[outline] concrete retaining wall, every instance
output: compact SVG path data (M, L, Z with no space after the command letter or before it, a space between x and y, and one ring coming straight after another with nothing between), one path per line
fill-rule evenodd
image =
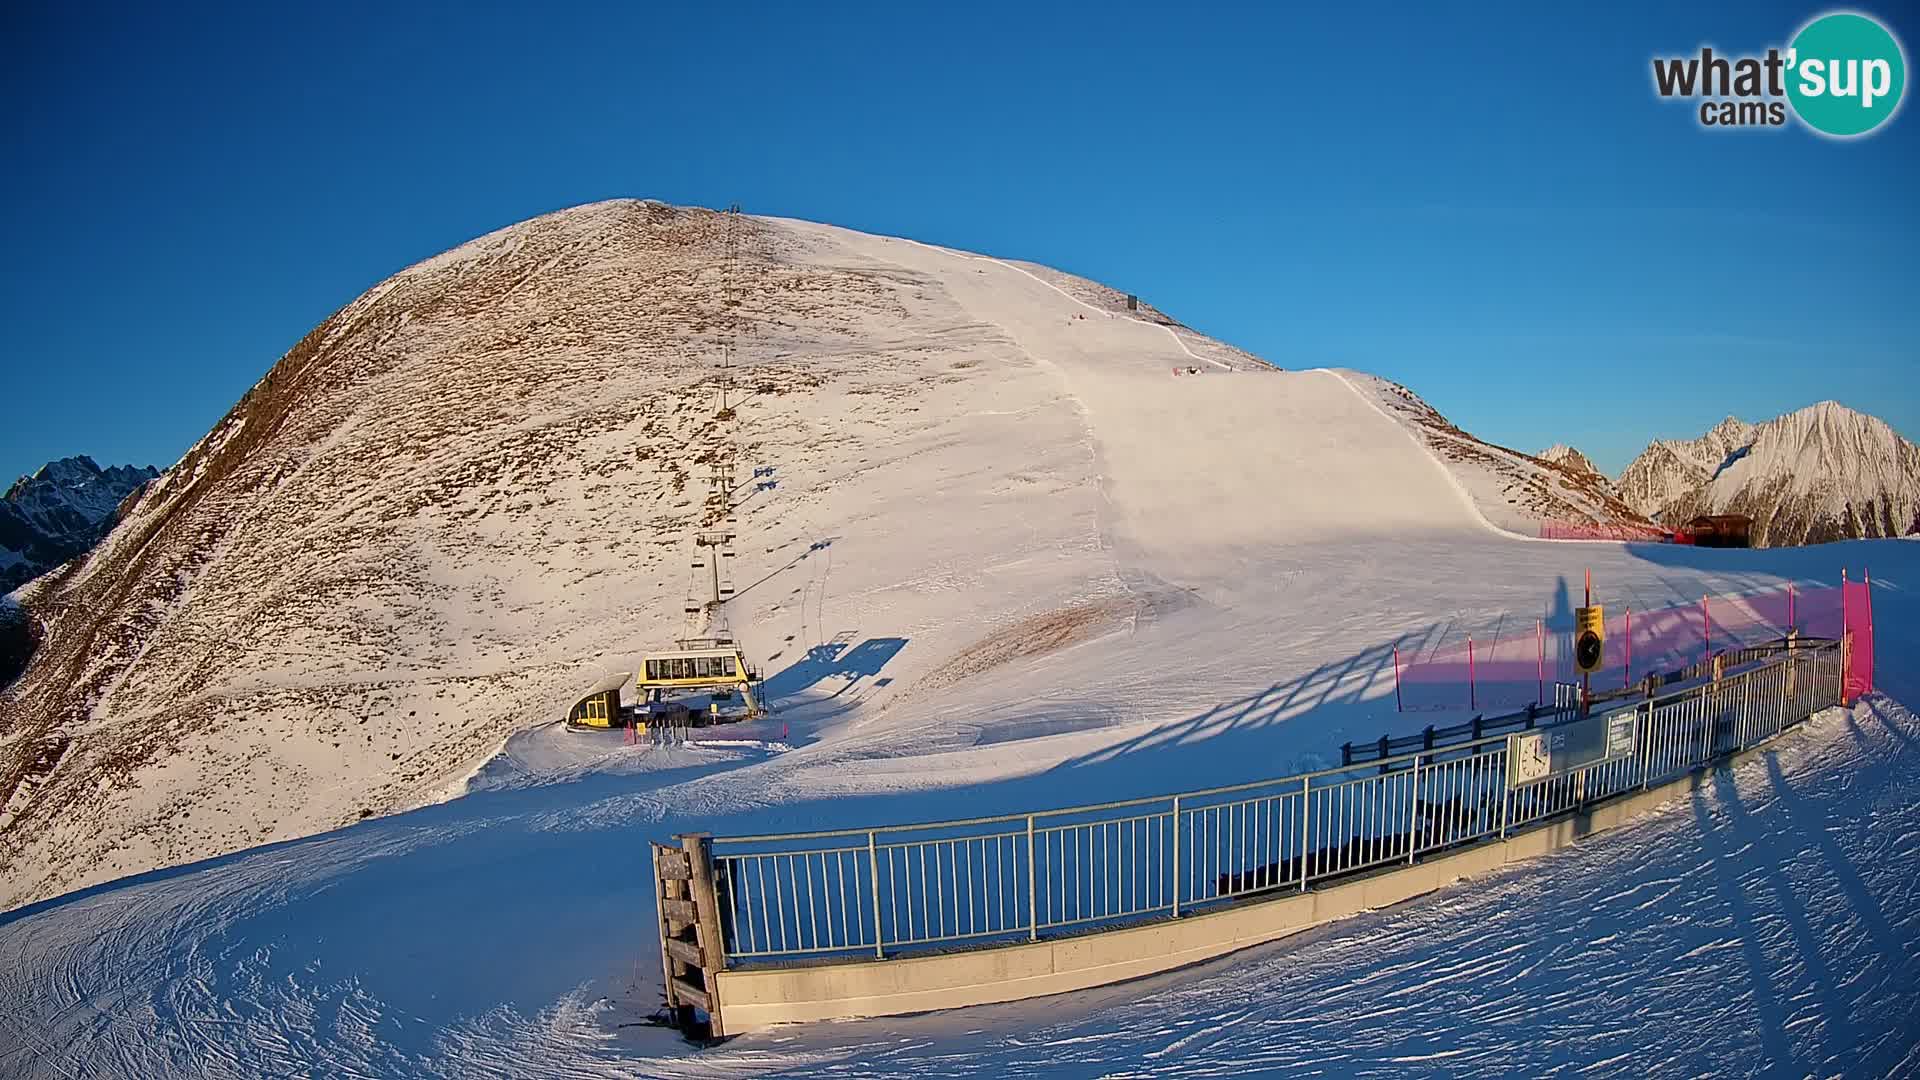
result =
M1388 869L1228 908L1126 929L952 953L786 967L733 969L717 972L718 1005L729 1035L783 1023L894 1015L1030 998L1088 988L1162 972L1284 937L1298 931L1417 897L1466 878L1569 846L1698 787L1704 774L1696 772L1644 791L1621 796L1569 817L1532 826L1503 840L1489 840L1469 848L1429 856L1410 866ZM1734 762L1765 747L1735 755Z

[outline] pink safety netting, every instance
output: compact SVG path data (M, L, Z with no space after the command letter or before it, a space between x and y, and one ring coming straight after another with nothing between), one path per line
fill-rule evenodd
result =
M1850 704L1874 688L1874 651L1871 590L1868 582L1850 583L1843 585L1843 624L1854 638L1848 659L1843 689L1843 700Z
M1866 661L1856 660L1852 668L1865 688L1872 686L1870 600L1865 586L1855 582L1843 588L1790 586L1747 594L1705 597L1698 603L1642 611L1609 606L1606 615L1607 643L1603 667L1592 676L1595 687L1624 687L1649 675L1703 663L1718 653L1779 640L1795 627L1804 636L1838 638L1849 629L1868 644ZM1570 626L1549 626L1543 620L1488 635L1395 650L1396 686L1401 711L1507 711L1550 701L1554 682L1578 681Z

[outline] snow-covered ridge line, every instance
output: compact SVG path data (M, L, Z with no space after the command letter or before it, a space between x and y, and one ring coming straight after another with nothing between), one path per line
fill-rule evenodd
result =
M1073 304L1106 318L1115 318L1117 313L1103 309L1071 295L1053 283L1021 267L1000 259L927 243L903 237L902 241L958 258L986 262L1023 275L1054 291ZM1165 331L1184 355L1191 359L1208 363L1222 370L1231 371L1237 370L1227 363L1194 353L1171 327L1142 320L1133 320L1149 325L1154 325Z
M1573 543L1619 545L1629 542L1621 539L1587 538L1562 540L1543 538L1536 533L1519 531L1498 525L1488 517L1481 504L1468 489L1458 472L1435 453L1430 443L1382 405L1372 396L1360 389L1339 369L1315 368L1307 370L1331 375L1377 414L1391 423L1427 457L1463 506L1482 528L1505 539L1544 543ZM1461 433L1460 438L1472 438Z

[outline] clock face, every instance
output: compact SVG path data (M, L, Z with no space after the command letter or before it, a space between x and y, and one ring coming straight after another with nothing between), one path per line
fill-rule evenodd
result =
M1545 735L1536 734L1518 737L1516 741L1514 759L1515 778L1517 782L1526 782L1544 778L1550 773L1551 765Z

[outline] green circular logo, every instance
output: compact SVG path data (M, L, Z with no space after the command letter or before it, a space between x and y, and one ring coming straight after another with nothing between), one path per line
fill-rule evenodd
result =
M1812 129L1830 136L1849 137L1864 134L1880 126L1897 111L1904 92L1905 64L1901 45L1885 27L1870 17L1854 13L1834 13L1818 17L1801 30L1791 43L1788 59L1788 97L1796 114Z

